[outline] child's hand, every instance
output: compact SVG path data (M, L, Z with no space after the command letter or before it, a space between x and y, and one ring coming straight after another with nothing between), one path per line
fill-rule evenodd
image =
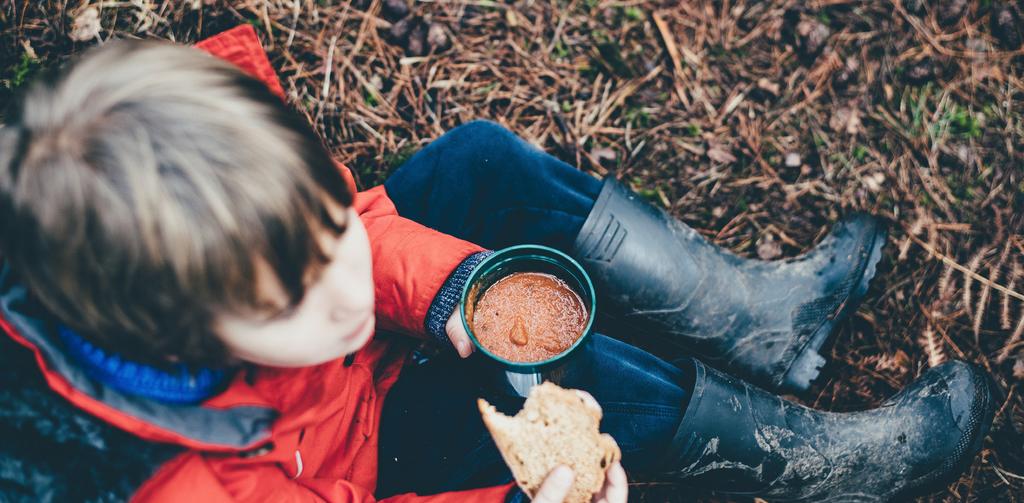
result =
M606 470L605 482L602 488L593 498L593 503L626 503L628 499L628 483L626 474L620 462L616 461Z
M533 499L533 503L562 503L571 488L574 476L572 470L564 466L559 466L549 474ZM607 469L604 486L593 498L593 503L626 503L628 498L628 483L626 474L619 462L615 462Z
M534 498L532 499L533 503L563 503L570 490L574 480L574 474L572 470L565 466L558 466L548 474Z
M460 357L465 358L471 355L474 347L462 323L460 314L457 308L452 314L446 324L445 329L450 340Z

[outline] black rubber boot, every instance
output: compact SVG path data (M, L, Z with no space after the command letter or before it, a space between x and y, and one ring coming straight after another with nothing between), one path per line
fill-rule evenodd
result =
M815 249L797 258L770 262L744 259L707 242L699 233L647 202L609 177L576 239L573 252L595 281L599 296L629 321L669 336L671 340L742 377L771 390L803 391L816 378L825 360L818 353L837 323L857 308L875 271L885 239L885 227L875 218L860 214L842 221Z
M693 393L673 444L668 463L670 473L698 487L724 494L755 496L772 501L825 501L848 502L905 501L913 495L942 488L958 476L974 458L991 424L995 405L991 380L979 367L953 360L928 371L876 409L861 412L833 413L816 411L782 399L756 387L720 373L694 360L696 381Z

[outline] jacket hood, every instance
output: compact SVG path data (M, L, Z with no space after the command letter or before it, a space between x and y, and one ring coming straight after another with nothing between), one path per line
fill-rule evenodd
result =
M66 352L55 322L39 302L35 301L6 264L0 264L0 328L10 337L31 351L49 387L79 407L121 428L150 441L179 444L200 450L231 451L250 449L269 440L272 424L278 413L245 385L243 372L236 376L227 391L202 403L194 405L168 404L118 391L89 376Z

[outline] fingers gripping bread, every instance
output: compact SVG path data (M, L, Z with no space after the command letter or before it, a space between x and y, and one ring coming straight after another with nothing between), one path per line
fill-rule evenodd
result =
M612 436L599 434L600 410L588 405L577 393L547 382L533 388L521 411L514 416L506 416L481 398L478 403L483 419L504 459L515 477L518 485L532 498L550 471L560 465L570 466L575 474L574 484L565 500L566 503L586 503L591 501L592 495L602 488L607 467L621 457L620 451Z

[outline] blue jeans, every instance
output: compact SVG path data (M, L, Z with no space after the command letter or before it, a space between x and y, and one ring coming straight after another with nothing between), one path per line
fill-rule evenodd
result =
M543 244L568 251L601 189L601 182L535 148L495 123L475 121L453 129L416 154L385 182L385 188L401 215L448 234L494 249L524 243ZM424 494L488 486L513 480L483 424L475 402L481 396L509 415L517 412L523 401L494 383L502 376L478 354L464 361L450 354L409 364L386 399L381 424L378 493L380 497L409 491ZM692 373L628 344L596 333L591 341L558 372L560 385L589 391L603 407L602 431L613 435L622 450L624 467L631 472L654 472L664 468L659 466L683 416L692 382Z

